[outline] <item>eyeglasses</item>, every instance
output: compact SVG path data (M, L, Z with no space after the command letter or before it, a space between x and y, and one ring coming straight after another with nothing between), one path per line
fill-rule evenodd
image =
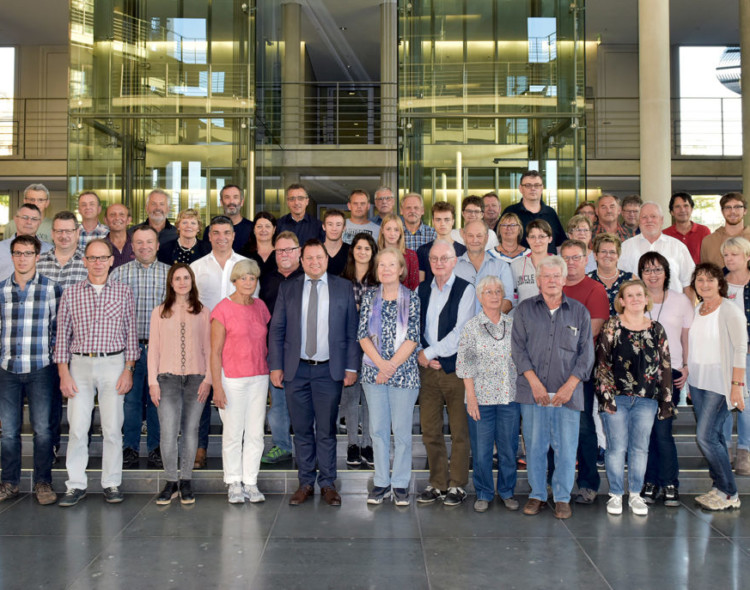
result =
M376 196L375 201L393 201L395 197L391 196L383 196L381 197L377 197Z
M641 271L643 275L648 275L652 274L656 275L664 273L664 268L660 267L654 267L650 268L645 268Z
M583 255L574 255L572 256L562 256L562 257L566 263L569 262L579 262L585 258L587 258Z
M300 248L298 247L291 247L293 248L279 249L275 249L276 253L283 255L291 255L291 253Z
M464 214L468 214L477 215L482 214L482 210L480 209L473 209L466 208L468 209L464 209Z
M547 240L551 238L552 237L545 234L536 234L534 235L529 235L527 236L527 240Z
M446 264L456 257L454 256L446 256L438 257L430 256L429 258L429 262L435 264Z
M85 258L88 262L92 263L99 262L105 262L109 260L112 256L113 255L108 255L104 256L85 256Z
M542 189L544 185L541 183L524 183L520 185L527 189Z
M11 255L15 258L30 258L36 255L36 252L32 250L33 251L13 251Z
M580 233L587 233L592 231L587 227L581 227L579 228L575 228L570 232L573 233L577 232Z
M41 204L45 203L49 199L45 198L24 198L24 202L26 203L33 204Z
M609 256L609 257L613 256L617 256L618 254L616 250L599 250L598 254L602 256Z
M77 231L77 229L52 229L53 233L60 235L71 235Z
M727 205L723 207L722 206L722 210L727 211L740 211L745 209L744 205L738 204L740 205Z
M503 229L514 229L520 226L518 225L520 224L513 223L511 224L500 224L499 227Z
M41 217L32 216L24 215L16 215L16 219L17 218L24 221L30 221L37 222L41 220Z

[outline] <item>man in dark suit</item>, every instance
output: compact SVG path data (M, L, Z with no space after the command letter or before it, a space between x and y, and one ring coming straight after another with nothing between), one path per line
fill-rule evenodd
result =
M335 487L336 473L336 421L342 386L355 384L359 364L359 347L356 337L358 319L351 282L327 274L328 256L320 240L311 239L302 248L301 259L304 275L280 284L269 333L269 363L271 381L275 387L284 388L295 437L294 441L300 486L290 499L290 505L299 505L314 493L316 478L323 497L328 505L339 506L342 501Z

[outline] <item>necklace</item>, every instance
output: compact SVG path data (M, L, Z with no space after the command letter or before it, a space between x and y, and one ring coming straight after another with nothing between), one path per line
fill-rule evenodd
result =
M614 275L608 276L602 275L597 269L597 275L598 275L600 279L607 280L611 280L616 279L619 275L619 271L616 271Z
M666 302L668 296L668 292L664 290L662 303L660 304L660 308L655 321L658 322L662 311ZM649 317L653 321L653 317L650 310L648 311ZM657 305L656 302L655 305Z
M489 328L487 323L484 324L484 327L487 333L496 341L500 341L504 339L506 331L506 324L504 320L502 323L502 335L498 338L491 332Z
M700 315L704 316L709 314L716 310L721 304L721 298L716 305L709 305L705 300L703 303L699 311Z

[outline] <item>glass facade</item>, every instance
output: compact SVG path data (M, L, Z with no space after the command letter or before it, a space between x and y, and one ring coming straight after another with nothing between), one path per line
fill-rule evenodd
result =
M463 197L497 191L504 207L521 198L516 189L522 172L529 168L538 169L545 178L545 200L564 217L570 216L585 193L585 157L583 0L490 0L483 2L464 0L400 0L399 53L400 190L419 192L425 197L427 211L434 200L449 200L458 204Z
M198 209L207 221L218 209L218 191L227 183L251 187L254 170L252 165L253 139L251 131L254 118L254 1L204 2L200 0L71 0L70 9L69 143L68 158L69 193L72 199L83 188L96 190L106 203L123 202L131 207L134 219L144 218L145 197L152 188L165 188L172 197L170 217L188 206Z

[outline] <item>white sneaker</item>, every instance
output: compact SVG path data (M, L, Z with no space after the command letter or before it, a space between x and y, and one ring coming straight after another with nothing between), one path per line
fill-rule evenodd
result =
M704 510L719 511L740 508L741 502L738 495L732 496L728 496L717 491L717 493L712 495L710 494L706 495L706 500L700 505Z
M610 498L607 503L606 506L608 514L614 515L618 515L622 514L623 509L622 500L622 495L610 494Z
M244 498L248 499L249 503L260 503L265 501L265 496L261 493L256 485L250 485L246 484L242 486Z
M229 485L228 492L228 502L233 504L237 504L244 503L245 497L243 493L242 484L238 482L236 482Z
M648 506L642 497L638 494L630 494L629 499L629 506L632 513L639 516L647 516L648 512Z

